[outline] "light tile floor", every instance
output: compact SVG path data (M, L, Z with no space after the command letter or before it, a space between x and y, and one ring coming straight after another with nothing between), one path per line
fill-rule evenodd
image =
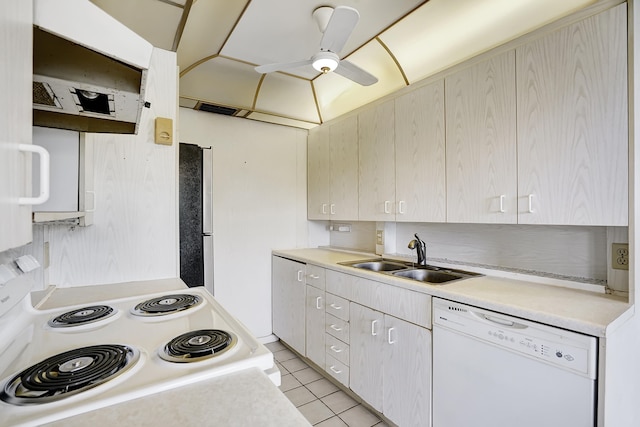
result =
M320 427L380 427L387 426L378 417L338 388L309 366L278 341L265 345L273 352L276 363L281 372L282 380L280 389L285 395L298 409L312 425Z

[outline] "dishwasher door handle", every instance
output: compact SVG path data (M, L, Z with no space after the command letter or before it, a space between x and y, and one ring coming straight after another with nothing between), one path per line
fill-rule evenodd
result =
M499 317L486 314L479 314L473 313L478 317L492 323L511 328L516 329L526 329L529 328L525 325L511 320L505 319Z

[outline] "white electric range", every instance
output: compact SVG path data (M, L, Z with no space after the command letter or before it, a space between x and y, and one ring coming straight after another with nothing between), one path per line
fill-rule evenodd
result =
M111 294L109 299L78 303L73 288L55 290L47 295L41 309L34 308L29 294L23 297L10 309L0 313L0 425L22 426L39 425L144 396L249 368L257 367L264 371L276 385L280 385L280 374L275 366L272 353L256 340L246 328L229 314L204 288L187 288L179 279L175 279L175 290L145 293L141 295L120 297ZM122 285L110 287L96 286L96 293L104 295L106 289L116 290L116 294L129 294ZM6 293L9 286L28 286L22 275L0 287ZM60 299L56 292L69 297Z

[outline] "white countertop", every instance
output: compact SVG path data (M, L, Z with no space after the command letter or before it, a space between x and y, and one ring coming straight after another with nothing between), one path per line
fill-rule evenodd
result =
M113 426L155 427L168 425L179 426L207 426L244 427L249 426L272 427L284 427L311 426L306 419L261 370L253 368L246 370L166 391L61 420L45 425L58 427Z
M274 250L273 254L357 276L455 301L590 335L604 338L631 316L634 308L628 304L626 298L612 295L500 277L485 276L470 278L441 285L433 285L396 277L385 274L339 265L340 262L349 262L377 257L373 255L318 248L312 249Z

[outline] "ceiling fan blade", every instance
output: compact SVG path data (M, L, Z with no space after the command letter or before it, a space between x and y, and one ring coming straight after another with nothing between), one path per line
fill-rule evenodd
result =
M307 60L294 62L282 63L277 63L267 64L255 67L256 71L263 74L278 71L282 71L299 67L312 64L312 60L311 59Z
M320 45L321 51L330 51L336 53L341 51L359 20L359 14L357 10L353 8L345 6L337 6L334 10L324 32Z
M334 72L343 76L363 86L369 86L378 82L377 78L354 64L345 60L341 60Z

